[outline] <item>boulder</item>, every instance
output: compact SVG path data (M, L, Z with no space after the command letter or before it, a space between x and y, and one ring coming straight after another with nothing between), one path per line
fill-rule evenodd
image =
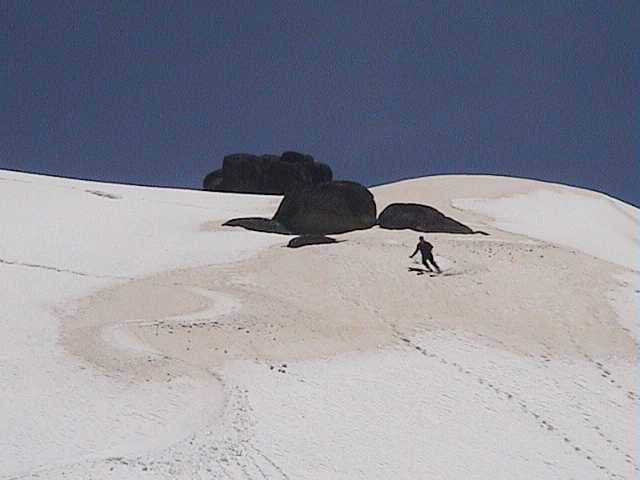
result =
M218 189L222 182L223 177L222 176L222 169L218 169L210 173L204 178L203 183L203 189L213 191L218 190Z
M333 176L331 168L327 165L323 163L319 162L314 162L312 166L311 175L312 173L312 183L315 184L326 183L332 181Z
M222 173L223 179L219 190L230 192L245 193L258 193L273 194L282 193L282 184L297 181L295 166L288 167L279 165L279 157L268 155L259 156L248 154L236 154L226 156L223 161Z
M348 181L334 181L295 189L286 193L273 219L295 234L322 234L341 233L354 230L369 228L376 224L376 206L373 196L369 190L360 184Z
M386 229L410 229L421 232L434 233L447 233L468 234L475 233L471 228L445 215L434 208L426 205L407 203L393 203L386 207L380 215L377 222L380 227Z
M328 244L337 243L337 240L323 235L304 235L293 238L289 242L287 247L292 248L297 248L311 245Z
M249 230L270 233L275 233L288 235L292 234L286 228L276 221L270 219L258 217L247 217L245 218L238 218L229 220L222 225L227 226L238 226Z
M310 155L308 155L293 151L285 151L280 157L281 161L288 163L295 163L307 166L311 166L314 162L314 158Z
M204 190L242 193L265 194L274 194L281 195L293 189L325 182L332 180L332 170L326 165L315 162L312 156L290 151L284 152L282 156L272 155L262 155L258 156L244 153L229 155L224 158L222 169L212 172L205 177L203 184Z

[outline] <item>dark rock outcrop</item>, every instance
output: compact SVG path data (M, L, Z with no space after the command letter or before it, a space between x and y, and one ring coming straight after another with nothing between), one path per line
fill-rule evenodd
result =
M248 217L244 218L238 218L227 221L222 225L227 226L238 226L249 230L270 233L275 233L289 235L292 233L278 222L267 218L255 217Z
M376 206L373 196L369 190L357 182L339 181L332 181L289 191L285 195L273 219L295 234L321 234L342 233L354 230L369 228L376 224Z
M207 190L227 192L262 194L276 194L281 195L291 190L331 181L332 177L332 170L327 165L315 162L312 156L294 152L284 152L282 156L272 155L262 155L258 156L244 153L229 155L224 158L222 169L212 172L206 176L203 182L203 188Z
M216 191L222 183L222 169L214 171L210 173L204 178L203 185L204 190Z
M445 215L434 208L426 205L407 203L394 203L386 207L381 213L377 222L380 227L386 229L410 229L422 232L433 233L446 233L469 234L475 233L471 228Z
M309 166L315 162L312 156L293 151L286 151L280 156L280 160L287 163L294 163L303 164Z
M328 244L337 243L337 240L323 235L304 235L293 238L289 242L287 247L292 248L297 248L311 245Z
M324 183L330 182L333 178L333 174L331 168L327 165L323 163L319 162L314 162L312 170L312 182L314 185Z

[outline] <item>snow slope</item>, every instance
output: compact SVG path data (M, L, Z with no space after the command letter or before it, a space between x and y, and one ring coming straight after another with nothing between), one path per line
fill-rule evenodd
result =
M577 189L557 188L542 188L528 193L493 199L463 199L453 202L454 206L466 210L471 210L494 218L494 225L502 229L530 236L580 250L594 256L622 266L629 266L636 270L640 269L640 246L638 242L638 227L640 220L637 209L620 201Z
M266 213L273 208L274 199L244 197L241 207L222 195L205 196L197 192L172 191L90 183L2 171L0 178L3 234L0 249L3 309L0 317L5 339L0 370L2 423L2 448L0 472L9 478L44 465L64 464L82 459L137 452L168 444L195 429L211 412L211 402L219 393L218 381L201 382L183 375L176 387L169 389L157 384L136 384L111 373L99 372L75 358L70 358L58 344L60 333L52 308L67 299L86 295L112 284L150 273L180 267L235 261L247 257L255 250L279 241L269 236L231 231L217 233L215 242L198 230L199 224L228 216Z
M429 203L490 236L429 235L445 274L435 278L407 271L417 234L407 231L372 230L341 235L342 243L294 250L281 248L289 238L222 227L223 220L239 216L271 216L280 198L114 185L0 171L0 213L3 229L0 253L3 348L0 357L0 426L0 478L128 479L133 478L367 479L376 478L503 479L637 478L638 389L636 384L639 210L598 193L528 180L480 176L439 176L394 183L373 189L379 209L394 201Z

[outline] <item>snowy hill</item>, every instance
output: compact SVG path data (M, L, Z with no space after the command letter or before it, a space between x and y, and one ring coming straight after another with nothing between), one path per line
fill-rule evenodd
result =
M635 208L595 192L529 180L482 176L435 176L372 188L380 212L390 202L427 203L490 236L428 234L444 272L442 276L417 275L409 270L416 232L373 229L338 236L344 243L293 250L282 248L289 238L220 226L227 218L272 215L281 198L115 185L0 171L0 268L2 312L0 478L97 479L385 479L389 478L488 479L632 479L640 472L635 445L638 428L636 371L640 212Z

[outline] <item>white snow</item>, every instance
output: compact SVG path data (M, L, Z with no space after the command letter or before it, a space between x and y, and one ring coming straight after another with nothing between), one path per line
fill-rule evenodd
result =
M144 452L170 443L194 430L217 411L215 398L220 388L217 381L204 381L183 376L169 386L156 383L135 383L97 371L78 359L68 356L58 344L58 326L50 307L129 278L180 267L237 261L252 254L255 250L282 240L273 236L235 231L215 232L215 239L199 230L200 225L211 220L270 213L277 198L244 196L239 206L229 195L101 184L0 171L2 239L0 243L0 273L2 280L0 324L4 333L0 373L1 395L0 474L13 476L47 465L64 464L86 459ZM105 192L117 198L94 195L88 190Z
M627 267L640 270L640 210L612 198L581 191L577 189L573 191L545 189L538 189L529 193L490 199L457 199L452 202L453 206L466 210L474 211L493 218L495 226L502 229L555 243L580 250L596 257Z
M406 272L417 233L373 230L342 235L344 242L331 246L284 250L288 238L220 226L226 218L272 215L281 198L115 185L0 171L0 256L2 349L0 355L0 479L214 479L417 479L616 479L637 477L637 387L638 209L600 194L540 182L496 177L446 176L416 179L373 189L379 207L394 201L422 201L491 235L429 235L446 275L435 279Z

